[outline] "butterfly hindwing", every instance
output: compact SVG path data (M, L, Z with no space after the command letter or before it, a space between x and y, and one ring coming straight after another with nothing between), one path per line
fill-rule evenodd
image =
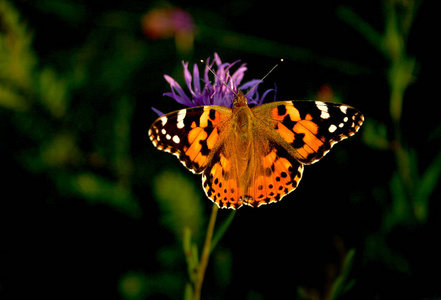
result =
M334 144L356 133L362 124L364 119L363 115L356 109L347 105L317 101L281 101L258 106L252 110L256 117L266 120L267 124L276 130L279 137L289 144L293 148L290 148L295 158L300 162L306 164L310 164L316 162L326 155Z
M268 140L266 147L260 149L260 162L256 163L253 181L246 194L247 198L245 204L255 207L280 201L285 196L297 188L303 173L303 164L300 163L280 145ZM258 147L266 142L264 140L257 139L255 144Z
M258 177L253 187L255 201L253 206L259 206L263 204L267 204L280 201L285 196L297 188L303 173L303 164L300 163L283 148L283 147L276 143L270 142L267 151L262 156L262 172L258 172Z
M159 117L152 125L149 130L149 136L155 147L163 151L168 152L176 156L182 163L186 167L194 173L201 173L207 164L214 148L218 145L222 130L231 118L231 109L219 106L204 106L179 110Z
M241 207L243 203L241 199L242 191L240 187L240 179L238 175L238 171L232 163L230 154L226 153L224 144L223 148L218 149L217 153L215 154L202 175L202 185L207 197L214 202L221 208L232 208L236 209Z
M238 209L244 204L255 207L280 201L286 195L291 192L297 187L302 175L304 165L300 163L281 146L264 138L264 136L257 135L249 138L253 140L253 150L251 155L255 155L250 160L250 166L245 170L241 170L237 168L234 162L236 156L234 144L227 141L218 151L208 165L203 174L203 187L208 198L217 204L222 208L229 208Z

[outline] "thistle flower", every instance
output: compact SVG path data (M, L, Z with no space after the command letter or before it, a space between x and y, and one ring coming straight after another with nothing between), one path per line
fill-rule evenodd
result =
M202 78L200 78L198 66L195 64L193 68L193 74L189 71L188 62L183 62L185 82L190 93L189 97L181 86L172 78L166 74L164 77L171 87L171 92L163 94L169 96L179 103L189 107L209 105L219 105L232 108L234 99L239 91L252 88L246 95L249 105L258 105L262 104L265 96L274 89L265 90L261 98L257 91L257 86L261 80L252 80L241 85L244 74L247 69L243 63L234 73L230 74L230 69L240 61L229 63L223 63L215 52L213 62L210 63L210 59L207 59L207 64ZM216 74L212 83L209 78L211 74L209 69L210 67ZM203 88L201 85L201 80L204 84ZM217 68L214 68L215 63Z
M157 8L153 9L144 15L142 19L142 28L146 36L151 39L167 38L184 34L193 34L195 29L195 25L190 14L182 9L170 7L168 8Z

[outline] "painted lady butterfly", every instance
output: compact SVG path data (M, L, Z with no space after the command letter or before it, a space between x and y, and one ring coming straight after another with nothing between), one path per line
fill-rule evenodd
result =
M364 121L363 115L356 109L346 105L316 101L285 101L269 103L250 108L247 104L247 98L239 92L234 101L233 109L215 105L197 107L184 109L167 114L157 119L149 130L149 136L155 147L160 150L172 153L192 172L196 174L202 173L203 188L208 198L222 208L238 209L244 204L255 207L279 201L298 186L305 164L313 164L326 155L334 144L356 133Z

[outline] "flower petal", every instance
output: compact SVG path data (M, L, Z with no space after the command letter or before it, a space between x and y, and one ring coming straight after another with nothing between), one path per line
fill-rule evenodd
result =
M235 86L239 86L239 85L242 80L244 76L244 74L247 69L245 66L245 64L243 64L235 71L231 77L231 79L233 82Z
M186 97L185 93L181 87L174 79L167 75L164 75L164 77L168 83L169 83L172 90L174 92L176 91L180 96L184 96Z
M193 82L194 92L197 94L201 92L200 82L198 65L194 64L193 73L194 80Z
M256 105L261 105L263 103L266 96L269 92L273 92L274 91L275 93L276 89L270 89L266 90L263 94L261 98L257 97L256 101ZM275 97L274 95L274 99L275 101Z
M240 90L244 90L255 87L255 88L251 90L248 92L251 97L253 96L257 89L257 87L261 80L255 79L245 83L239 87Z
M165 114L153 107L151 107L152 110L158 114L158 116L161 116Z
M173 92L172 93L168 92L170 93L164 93L163 96L168 96L172 98L177 102L184 105L189 107L193 107L195 105L186 97L182 97Z
M192 89L192 77L191 73L188 69L188 62L181 62L183 63L184 71L184 76L186 84L191 94L194 95L194 91Z
M164 75L164 77L169 84L170 84L172 92L170 93L165 93L164 95L168 96L174 99L179 103L180 103L187 106L193 106L192 102L191 101L180 86L174 79L167 75Z

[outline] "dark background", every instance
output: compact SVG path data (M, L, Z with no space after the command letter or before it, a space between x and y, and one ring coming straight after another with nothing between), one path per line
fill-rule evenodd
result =
M202 299L329 299L337 277L349 288L338 299L441 299L439 245L440 213L438 179L441 167L439 118L436 87L428 83L434 57L428 54L431 27L426 20L433 7L419 1L272 1L260 3L251 0L166 2L160 1L0 1L0 163L4 176L0 183L3 195L0 204L0 299L23 299L39 296L49 299L181 299L188 276L182 245L182 227L191 226L195 243L201 248L212 203L203 194L199 176L192 175L172 156L155 150L148 138L148 128L157 116L150 107L167 112L183 107L162 94L171 90L162 75L169 74L185 86L181 61L190 61L190 66L218 53L224 63L240 60L249 67L243 82L262 77L283 57L285 61L259 86L259 91L277 87L277 100L320 99L344 102L364 112L366 122L358 134L336 146L322 161L306 168L299 188L279 203L255 209L244 207L237 212L228 230L211 256L202 292ZM140 21L156 8L183 8L195 23L194 42L183 48L175 37L150 39ZM404 87L401 101L393 102L391 94L401 82ZM403 109L399 121L391 115L390 107ZM221 210L218 214L219 225L232 212ZM349 264L342 264L349 253L355 253ZM409 61L415 62L410 69L399 69ZM396 48L383 48L401 39Z

